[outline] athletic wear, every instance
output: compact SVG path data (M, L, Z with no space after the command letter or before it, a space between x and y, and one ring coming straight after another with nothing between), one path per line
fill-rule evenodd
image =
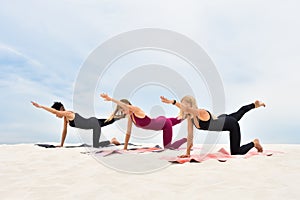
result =
M226 114L219 115L217 119L213 119L209 111L210 119L207 121L203 121L198 118L197 117L199 124L201 130L218 131L229 131L230 133L230 144L231 154L233 155L240 154L242 155L247 153L250 149L254 147L254 143L252 142L242 146L240 146L241 135L240 132L240 127L238 122L243 116L246 113L252 109L256 107L254 103L247 105L240 108L237 112L228 115ZM193 124L195 125L193 118L192 120Z
M105 123L106 119L98 119L94 117L88 118L84 118L77 113L75 113L75 116L74 120L68 122L71 127L74 127L82 129L93 129L93 147L97 147L102 146L99 142L100 137L101 133L101 127L106 126L115 122L116 120L117 119L113 119ZM105 142L107 143L106 140Z
M172 126L173 126L181 122L182 120L175 118L167 118L163 116L160 116L156 118L152 119L147 116L147 115L143 118L139 118L133 114L131 116L132 121L136 124L135 125L138 127L149 130L157 130L155 131L163 130L163 143L165 148L177 148L186 141L186 139L177 141L176 145L174 146L171 145L172 137ZM180 141L181 144L177 143Z

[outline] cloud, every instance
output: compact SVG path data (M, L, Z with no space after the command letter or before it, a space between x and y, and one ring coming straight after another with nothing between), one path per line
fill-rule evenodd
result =
M1 103L0 110L2 114L0 118L1 129L0 127L1 138L0 143L6 143L43 141L45 139L58 138L52 134L60 129L55 128L57 125L53 119L53 116L43 115L39 115L37 111L30 103L31 100L47 104L51 104L55 100L60 99L70 101L70 100L59 93L52 81L61 80L54 75L55 74L47 73L46 67L37 60L32 58L13 48L6 45L0 45L0 55L1 61L0 65L2 70L0 76L0 83ZM69 89L60 89L63 91L67 91ZM60 87L64 86L64 84L60 83ZM56 136L61 134L59 132Z

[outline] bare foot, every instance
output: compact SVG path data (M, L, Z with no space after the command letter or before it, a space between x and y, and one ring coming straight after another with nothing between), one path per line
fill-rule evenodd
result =
M115 145L120 145L120 143L115 137L111 139L111 143Z
M256 100L254 104L255 104L255 108L261 107L261 106L265 107L266 106L265 103L264 103L260 101Z
M263 148L260 143L258 139L254 139L253 144L254 142L254 147L256 148L258 152L263 152Z

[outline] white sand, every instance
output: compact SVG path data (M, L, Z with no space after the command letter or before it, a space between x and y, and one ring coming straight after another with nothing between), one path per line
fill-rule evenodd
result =
M248 159L235 158L223 163L213 160L209 160L202 163L188 163L181 165L175 164L153 173L136 175L118 172L102 165L91 156L79 152L85 152L85 148L71 148L47 149L28 144L21 144L17 145L0 145L0 199L107 199L131 199L150 200L165 199L262 199L300 199L300 145L264 145L266 149L286 152L283 154L275 154L271 157L255 156Z

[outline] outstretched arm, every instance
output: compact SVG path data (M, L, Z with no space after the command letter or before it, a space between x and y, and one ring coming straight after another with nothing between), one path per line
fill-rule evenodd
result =
M124 150L127 150L128 145L131 133L132 127L132 121L130 117L128 117L127 132L126 133L124 146Z
M170 100L166 98L163 96L160 97L162 102L168 104L172 104L178 107L178 108L183 110L183 111L193 115L194 116L201 116L203 113L204 115L203 111L206 112L205 110L198 109L189 107L184 105L184 104L181 103L176 101L177 100Z
M181 103L174 100L170 100L163 96L160 96L162 102L168 104L172 104L179 108L180 110L181 108Z
M31 101L32 105L38 108L41 108L53 114L59 114L57 113L60 112L55 109L44 106L41 105L35 102Z
M111 102L115 103L121 107L122 109L127 110L134 112L141 110L137 107L130 105L124 103L111 97L104 93L100 94L100 96L106 101L113 101Z
M39 104L35 102L31 101L32 105L38 108L41 108L49 112L58 116L65 117L69 120L74 120L75 116L75 114L73 112L69 111L59 111L55 109L45 106Z

